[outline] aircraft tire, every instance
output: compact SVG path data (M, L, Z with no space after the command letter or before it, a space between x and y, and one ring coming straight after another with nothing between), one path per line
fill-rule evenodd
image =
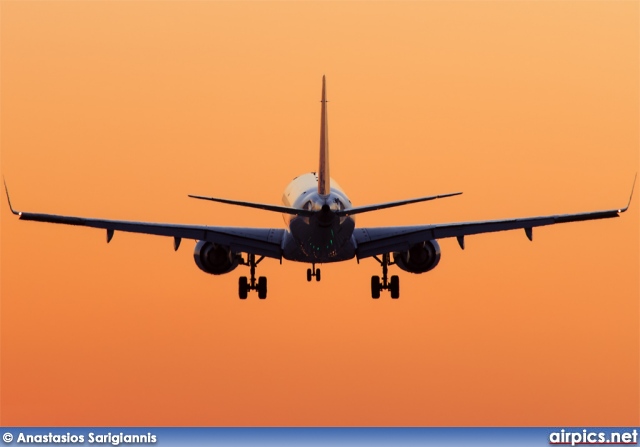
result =
M262 276L258 278L257 290L259 299L266 299L267 295L267 278L263 276Z
M373 299L378 299L380 296L380 280L379 276L372 276L371 279L371 294Z
M310 268L308 268L307 271L307 281L310 282L311 282L312 278L312 272Z
M243 276L239 278L239 298L242 299L246 299L248 295L248 291L249 287L247 277Z
M394 299L398 299L399 297L399 278L397 275L393 275L390 279L390 285L389 283L391 298Z
M317 270L316 268L315 274L316 280L318 283L321 279L321 275L319 267Z

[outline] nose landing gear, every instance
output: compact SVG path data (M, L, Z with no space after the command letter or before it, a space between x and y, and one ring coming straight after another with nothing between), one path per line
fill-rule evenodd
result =
M255 273L257 265L265 258L262 256L256 261L254 254L248 254L248 261L243 261L242 263L250 266L250 280L245 276L239 277L239 299L246 299L248 295L249 290L257 290L259 299L265 299L267 296L267 278L263 276L259 277L256 282Z
M307 271L307 281L311 283L312 277L315 277L318 282L321 280L321 273L319 267L317 270L315 267L315 263L312 263L312 268L308 268Z
M381 264L383 273L382 279L378 276L375 275L371 277L371 294L373 299L379 299L381 290L389 290L393 300L399 298L399 277L396 275L391 276L389 281L388 275L388 266L392 264L390 260L390 256L387 252L380 260L377 256L373 257Z

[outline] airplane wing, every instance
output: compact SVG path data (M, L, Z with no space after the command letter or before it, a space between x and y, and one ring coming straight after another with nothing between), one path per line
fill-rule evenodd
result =
M631 196L626 207L619 209L606 210L572 214L568 214L497 220L470 222L435 224L427 225L369 228L359 228L354 231L354 236L357 244L356 255L359 259L394 252L407 251L412 245L429 240L456 237L461 248L464 249L464 236L518 229L524 229L528 239L532 240L533 228L537 227L562 223L611 218L617 217L628 209L631 201Z
M20 220L26 220L97 228L107 230L107 243L111 240L115 231L120 231L173 237L175 251L180 244L181 239L203 240L230 247L232 251L237 252L249 253L278 259L282 259L282 250L281 246L284 235L284 229L200 226L194 225L155 223L89 218L15 211L12 207L7 190L7 196L12 213L19 216Z

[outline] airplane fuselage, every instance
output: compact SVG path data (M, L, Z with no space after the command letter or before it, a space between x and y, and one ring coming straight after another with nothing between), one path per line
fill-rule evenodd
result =
M285 223L288 228L283 243L283 257L288 260L311 263L324 263L341 261L351 259L355 256L355 242L353 235L356 219L352 216L336 216L334 212L352 208L352 204L337 182L330 180L330 192L327 196L318 193L318 175L312 172L298 176L286 187L282 199L284 206L314 211L319 211L310 217L287 214L283 214Z

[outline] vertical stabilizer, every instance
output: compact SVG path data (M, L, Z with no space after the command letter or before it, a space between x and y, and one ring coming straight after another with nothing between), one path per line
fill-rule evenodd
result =
M330 191L329 151L328 140L327 105L326 96L326 82L325 77L323 74L322 85L321 114L320 154L319 156L318 181L318 193L322 195L328 195Z

